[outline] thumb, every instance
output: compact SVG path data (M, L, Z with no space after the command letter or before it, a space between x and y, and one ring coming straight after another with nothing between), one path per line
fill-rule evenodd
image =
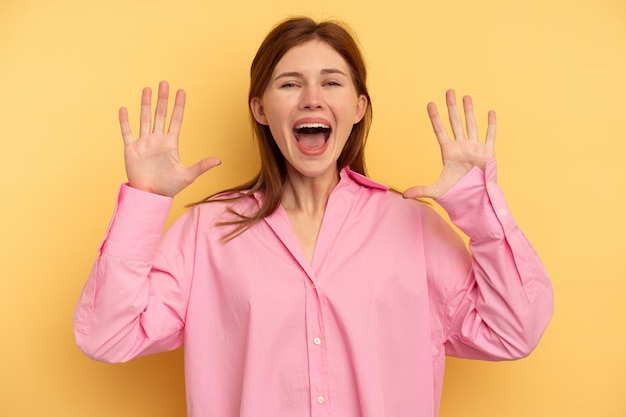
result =
M408 189L403 193L403 197L407 199L426 198L431 198L435 199L438 197L435 186L431 185L426 186L415 186Z
M209 157L204 159L189 167L189 170L192 172L194 179L198 177L206 172L211 169L221 164L221 159L213 157Z

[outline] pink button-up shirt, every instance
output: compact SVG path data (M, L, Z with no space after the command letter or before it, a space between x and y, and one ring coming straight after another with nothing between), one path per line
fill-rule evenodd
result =
M471 254L456 233L426 204L407 199L345 168L328 202L312 261L309 265L282 208L226 244L220 239L230 228L215 223L234 218L224 210L229 206L246 214L258 209L259 195L230 203L218 202L200 205L186 213L161 236L172 200L122 186L117 208L99 256L80 297L74 319L76 342L87 355L102 361L117 362L184 346L189 417L303 417L307 416L368 417L431 417L437 415L446 355L492 360L515 359L530 354L551 318L553 303L551 284L538 257L514 221L496 183L495 162L491 160L484 173L476 167L439 200L455 224L469 236Z

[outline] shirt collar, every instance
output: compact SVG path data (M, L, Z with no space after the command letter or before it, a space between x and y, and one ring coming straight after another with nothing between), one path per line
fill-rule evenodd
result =
M348 167L344 167L340 172L340 181L337 187L348 186L354 184L362 186L379 190L388 191L389 187L372 180L369 178L352 170ZM252 194L261 205L264 199L263 192L258 191Z
M374 181L367 177L363 175L353 171L348 167L344 167L340 172L340 177L342 180L351 181L365 187L370 188L387 191L389 187Z

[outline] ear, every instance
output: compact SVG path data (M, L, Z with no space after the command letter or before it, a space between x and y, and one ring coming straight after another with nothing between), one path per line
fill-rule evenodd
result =
M355 124L359 123L363 118L368 105L368 100L366 96L362 94L358 96L357 107L357 111L354 123Z
M261 100L257 97L253 97L250 102L250 108L252 113L254 117L257 122L263 125L267 125L269 124L266 117L264 112L263 107Z

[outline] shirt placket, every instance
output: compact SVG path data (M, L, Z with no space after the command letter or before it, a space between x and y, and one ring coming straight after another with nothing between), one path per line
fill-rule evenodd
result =
M318 258L315 269L307 260L294 234L286 214L280 206L274 214L265 219L289 251L303 272L304 285L306 289L305 306L306 334L306 345L308 360L308 372L309 376L311 417L324 417L332 415L332 400L328 345L324 325L324 313L325 297L323 285L324 279L317 274L321 269L321 261L326 255L329 243L333 238L332 234L324 238L325 233L320 230L314 256ZM330 201L329 202L322 226L329 221L339 223L344 219L349 210L349 206L341 206L332 211ZM338 229L332 225L328 226L333 230Z
M311 412L312 417L320 417L330 415L331 400L329 386L328 353L326 335L324 331L321 298L323 295L320 288L311 280L307 277L306 306L307 351L309 360L308 367L310 382L310 390Z

